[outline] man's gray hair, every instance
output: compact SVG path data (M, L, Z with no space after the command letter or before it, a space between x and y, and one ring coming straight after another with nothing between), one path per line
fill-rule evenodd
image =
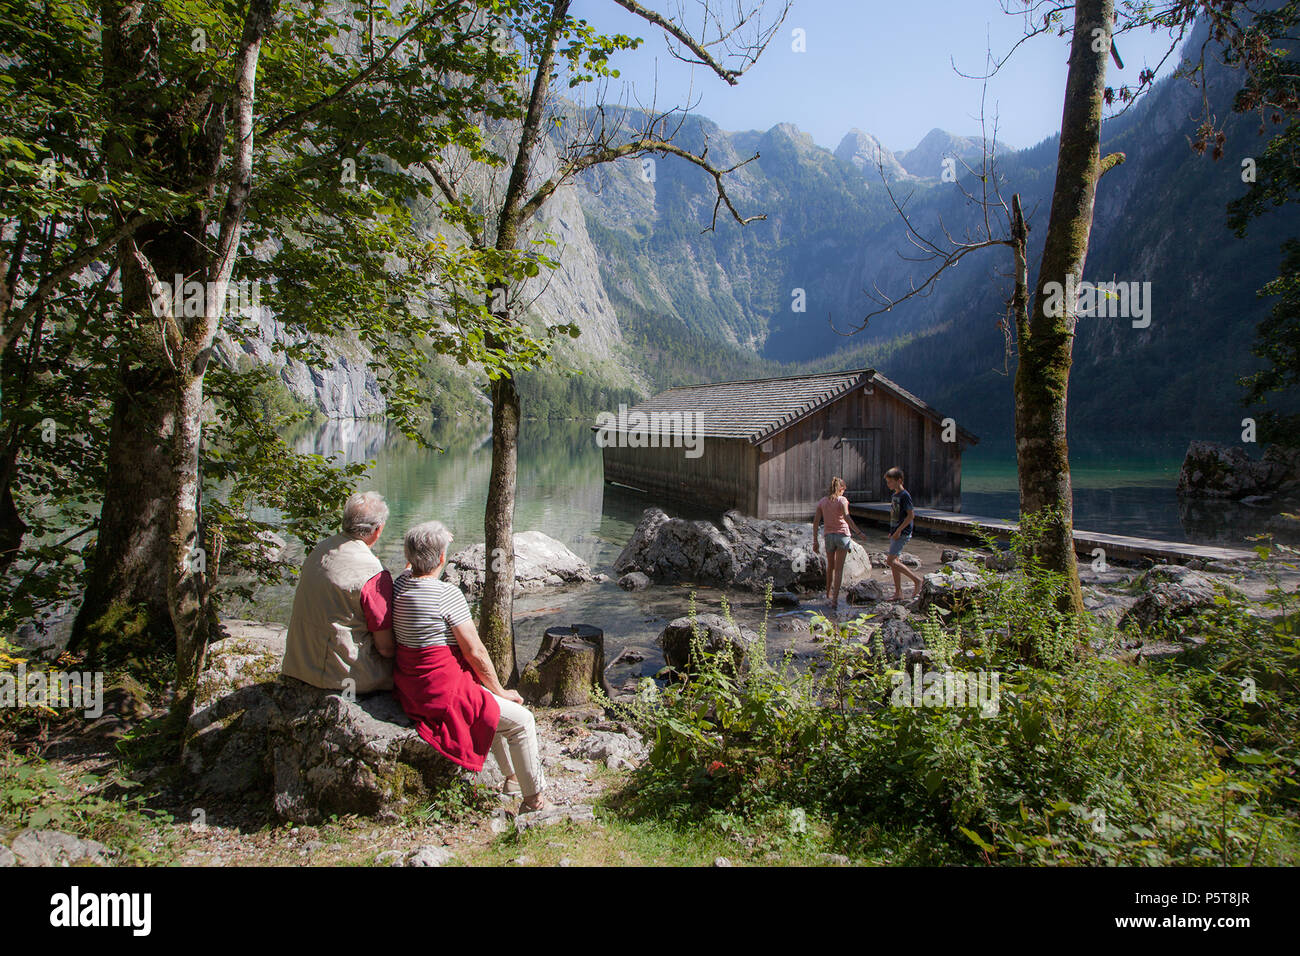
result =
M412 574L420 575L426 574L437 568L452 539L451 532L439 521L428 521L415 526L406 533L404 540L405 556L411 566Z
M389 516L389 509L382 495L373 491L355 493L348 498L344 508L342 530L351 538L360 540L368 537L380 527L386 524Z

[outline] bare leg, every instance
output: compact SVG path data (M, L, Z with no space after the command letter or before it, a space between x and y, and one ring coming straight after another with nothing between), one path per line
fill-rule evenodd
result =
M923 583L921 578L903 565L900 563L900 568L905 575L910 578L913 583L913 590L911 596L914 598L918 595Z
M833 578L833 558L832 553L828 546L826 554L826 586L825 593L828 603L831 599Z
M833 581L831 599L833 609L838 609L839 597L843 569L847 552L841 549L837 549L833 554L832 561L828 563L828 569L833 562L834 569L833 572Z
M901 576L902 566L897 556L891 555L887 555L887 563L892 573L894 588L893 600L901 600L902 596L901 587Z

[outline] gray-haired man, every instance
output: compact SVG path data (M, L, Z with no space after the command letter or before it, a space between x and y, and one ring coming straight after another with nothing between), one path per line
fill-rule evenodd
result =
M382 496L375 491L353 494L345 503L342 532L321 542L305 560L295 594L281 673L324 689L350 689L359 694L392 688L392 660L395 650L392 635L392 578L371 550L384 528L389 512Z

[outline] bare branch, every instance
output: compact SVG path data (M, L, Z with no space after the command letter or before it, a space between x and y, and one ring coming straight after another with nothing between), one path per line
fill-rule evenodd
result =
M695 56L693 60L678 53L670 47L670 51L677 59L707 67L726 82L734 86L747 69L756 61L788 14L791 4L790 0L785 2L775 24L764 32L761 27L752 43L744 44L740 52L731 50L730 40L742 27L758 16L762 6L743 12L738 8L737 22L725 34L719 27L719 36L710 42L705 35L698 40L679 23L656 12L636 0L612 0L616 4L657 27L677 41ZM727 67L710 52L710 47L721 47L726 57L737 56L741 57L741 67L735 68ZM701 34L706 33L711 12L707 0L703 4L703 14L706 25Z

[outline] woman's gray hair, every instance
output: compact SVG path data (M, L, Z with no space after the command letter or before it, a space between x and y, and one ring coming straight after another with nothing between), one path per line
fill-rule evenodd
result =
M406 533L404 540L404 548L405 556L411 567L412 574L419 575L426 574L437 568L453 538L449 530L439 521L428 521L415 526Z
M367 538L388 521L389 509L382 495L373 491L354 493L348 498L344 508L342 528L344 533L350 537L359 540Z

